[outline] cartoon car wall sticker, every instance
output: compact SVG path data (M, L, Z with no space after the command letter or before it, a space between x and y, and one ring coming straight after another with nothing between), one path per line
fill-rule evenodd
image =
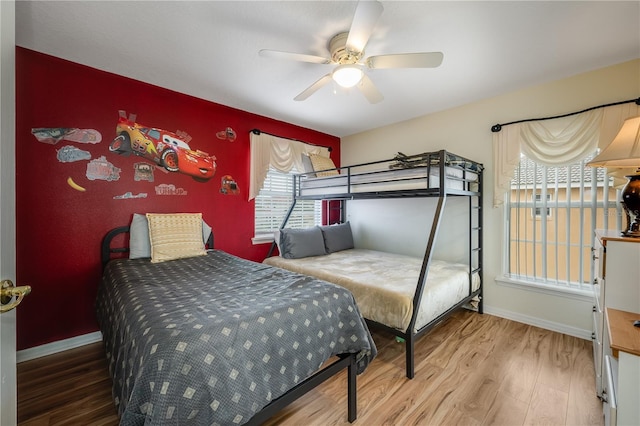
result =
M67 145L57 150L57 158L59 162L73 162L91 159L91 153L88 151L82 150L71 145Z
M98 180L115 181L119 180L120 176L121 169L115 166L107 160L104 155L98 158L91 160L87 165L86 177L90 180Z
M151 161L170 172L179 172L190 176L200 182L205 182L212 178L216 171L216 157L200 150L192 150L184 139L175 133L160 129L147 127L133 121L121 115L116 128L117 137L110 144L110 151L123 155L135 154Z
M153 172L154 166L148 163L144 162L139 162L134 164L134 181L145 181L154 182L154 176Z
M31 132L35 136L38 141L49 144L56 144L61 140L65 140L74 142L96 144L102 141L101 133L94 129L64 128L32 128Z
M229 195L227 194L235 195L239 194L239 189L237 183L231 175L226 175L221 178L221 186L220 191L222 194Z
M147 193L139 193L134 195L132 192L128 191L121 195L117 195L112 198L115 199L130 199L143 198L147 198Z
M231 127L227 127L227 128L216 133L217 138L223 140L227 140L231 142L235 141L236 137L236 133L235 132Z

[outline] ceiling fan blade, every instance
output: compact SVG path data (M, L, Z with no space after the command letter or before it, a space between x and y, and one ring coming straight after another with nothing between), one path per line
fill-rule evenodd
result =
M359 1L357 6L346 43L347 51L359 53L363 51L370 37L376 23L383 11L383 5L377 1Z
M259 55L264 57L268 57L280 59L290 60L313 63L323 64L327 64L332 63L330 59L317 56L295 53L273 50L265 49L259 50Z
M365 74L362 78L361 82L355 86L359 87L358 88L367 99L370 103L374 104L379 102L383 100L384 98L380 91L376 87L371 79Z
M443 60L443 52L425 52L423 53L416 53L394 54L382 55L369 57L366 61L368 67L372 69L399 68L434 68L440 66Z
M326 74L294 98L295 101L302 101L306 99L330 81L331 81L331 74Z

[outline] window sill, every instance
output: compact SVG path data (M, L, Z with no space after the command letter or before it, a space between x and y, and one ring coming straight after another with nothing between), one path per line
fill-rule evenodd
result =
M253 245L263 244L270 243L274 242L274 238L271 234L271 236L256 236L251 239Z
M496 284L514 288L516 288L556 296L566 297L571 299L583 301L592 302L594 297L593 289L578 289L558 286L547 284L521 280L503 276L496 278Z

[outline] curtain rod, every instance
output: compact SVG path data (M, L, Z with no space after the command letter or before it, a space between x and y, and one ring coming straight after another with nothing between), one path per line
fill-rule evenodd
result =
M560 118L575 115L596 109L601 108L629 103L634 102L638 105L640 105L640 98L636 98L638 99L633 99L591 107L580 111L549 117L539 118L525 119L506 123L502 124L496 124L491 127L491 131L495 133L500 132L503 126L521 123L523 122L538 121Z
M332 147L328 146L320 145L307 142L296 139L291 138L287 138L277 135L259 130L260 129L253 129L250 131L254 134L259 135L262 133L268 134L268 135L285 139L287 139L303 143L314 146L322 147L323 148L327 148L330 153L332 151Z

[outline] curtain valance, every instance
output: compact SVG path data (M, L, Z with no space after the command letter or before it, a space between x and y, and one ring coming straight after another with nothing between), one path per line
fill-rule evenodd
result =
M596 148L603 149L611 142L621 127L625 119L640 114L640 106L633 103L624 103L586 111L578 114L537 121L514 123L493 134L494 172L494 208L504 203L504 196L510 189L515 170L520 161L520 155L523 154L538 163L555 167L574 163L594 152ZM607 170L616 180L616 186L624 182L619 177L630 171L626 170Z
M317 146L294 140L279 137L265 133L257 134L251 131L250 136L250 177L249 200L254 199L258 194L263 184L269 170L270 165L280 172L286 173L290 171L294 168L301 172L305 171L302 161L302 154L317 154L325 157L329 157L329 149L326 147Z

